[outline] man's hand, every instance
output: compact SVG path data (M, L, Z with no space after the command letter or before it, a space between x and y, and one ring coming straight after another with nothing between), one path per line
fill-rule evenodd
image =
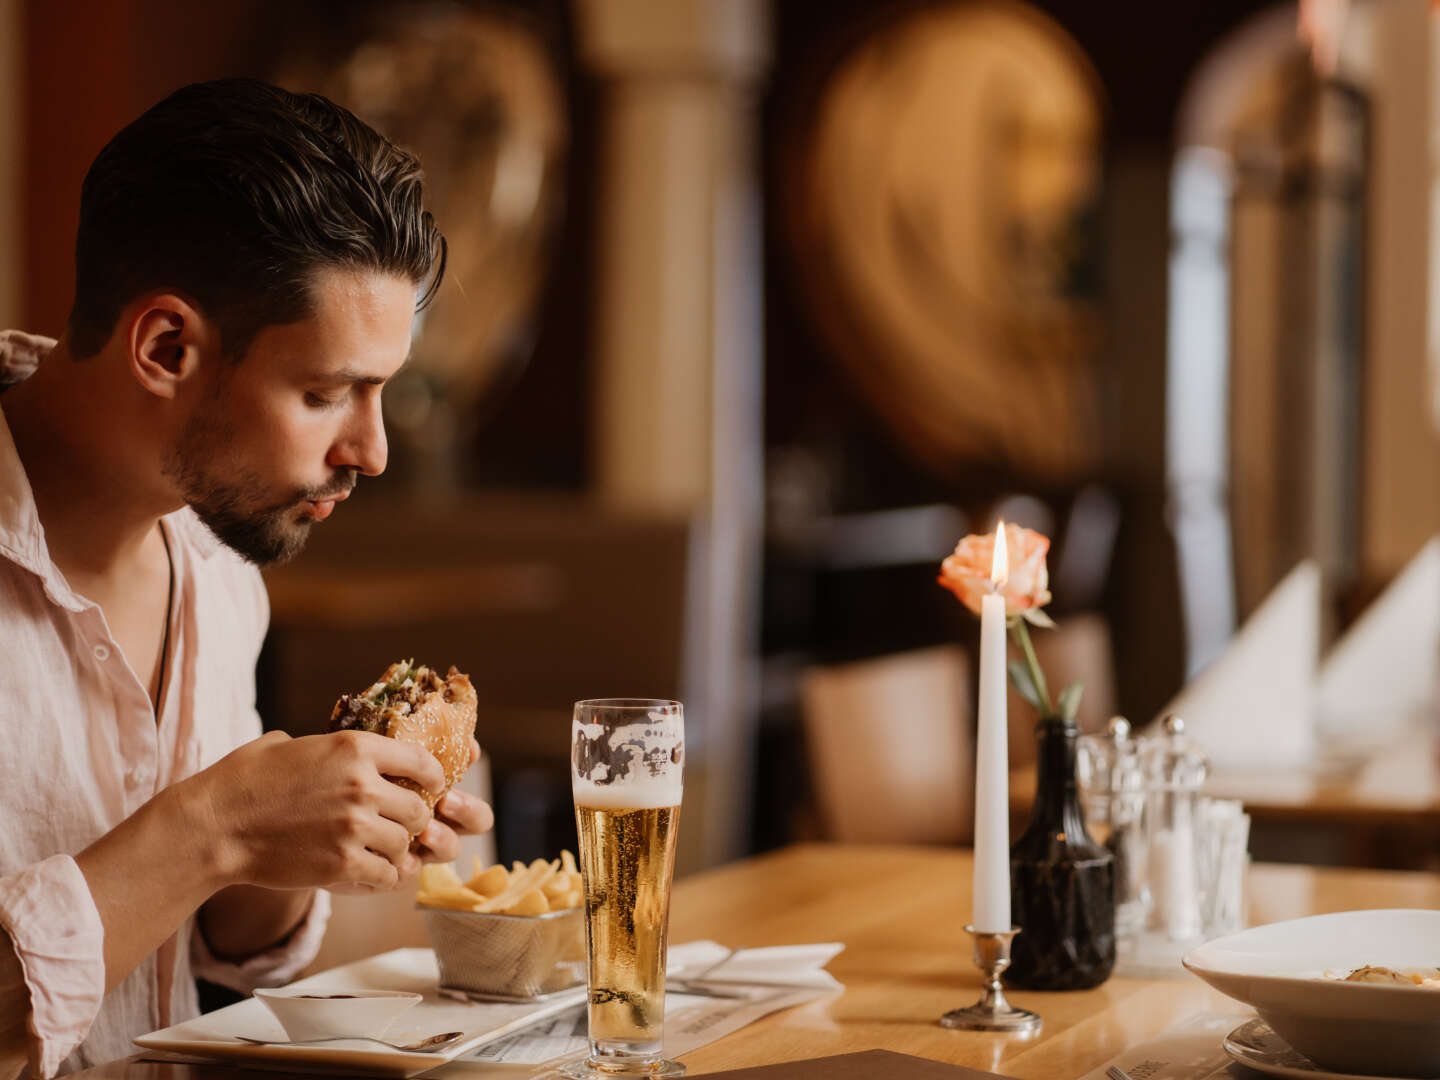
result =
M453 789L440 800L435 815L416 839L421 848L420 856L424 862L453 862L459 855L459 836L481 834L490 830L494 823L494 816L490 806L482 800ZM473 767L480 755L479 744L472 738L470 763Z
M444 772L435 757L419 746L359 730L296 738L274 731L238 749L182 784L212 813L219 857L232 880L274 889L294 889L318 886L380 890L395 889L417 875L421 860L409 851L411 837L424 832L432 817L422 798L385 777L403 777L433 791L444 786Z

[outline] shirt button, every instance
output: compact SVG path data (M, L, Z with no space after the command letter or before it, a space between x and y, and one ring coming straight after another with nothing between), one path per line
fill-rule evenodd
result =
M107 661L110 656L110 648L106 645L102 643L94 645L93 653L96 659L101 662Z

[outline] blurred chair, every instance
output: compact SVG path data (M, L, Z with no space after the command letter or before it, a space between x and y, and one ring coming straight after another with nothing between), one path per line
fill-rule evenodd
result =
M968 841L973 831L973 745L970 664L963 648L945 645L839 665L810 668L801 679L802 717L815 801L825 839L847 842L955 843Z

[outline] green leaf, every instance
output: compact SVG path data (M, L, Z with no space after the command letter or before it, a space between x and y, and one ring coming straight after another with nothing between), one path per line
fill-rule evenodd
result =
M1083 680L1075 680L1064 688L1059 695L1058 702L1059 713L1067 724L1073 724L1078 711L1084 687Z
M1046 710L1025 661L1015 660L1009 663L1008 668L1011 681L1019 693L1038 710L1043 714Z

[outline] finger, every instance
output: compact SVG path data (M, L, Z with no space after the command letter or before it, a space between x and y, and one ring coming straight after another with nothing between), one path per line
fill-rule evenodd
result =
M471 744L470 765L474 765L479 759L481 755L481 750L477 739L471 738Z
M422 831L431 819L432 815L424 800L416 792L385 779L376 785L373 806L379 816L404 828L408 839Z
M438 816L460 834L472 835L487 832L494 826L494 815L491 807L484 801L453 789L438 804L436 810Z
M400 873L391 861L372 851L363 849L355 852L346 860L343 876L330 884L330 888L346 892L387 891L394 889L400 879Z
M426 790L438 792L446 787L445 773L439 761L421 745L369 733L356 733L367 737L363 743L380 773L385 775L398 776L412 780Z
M438 820L432 820L416 839L422 848L420 856L425 862L454 862L460 855L460 839L449 826Z
M407 853L406 859L401 868L396 889L416 884L421 870L424 864L420 854L413 849Z
M384 858L396 868L397 873L402 873L405 868L412 834L396 822L382 817L376 817L358 837L359 841L369 851Z

